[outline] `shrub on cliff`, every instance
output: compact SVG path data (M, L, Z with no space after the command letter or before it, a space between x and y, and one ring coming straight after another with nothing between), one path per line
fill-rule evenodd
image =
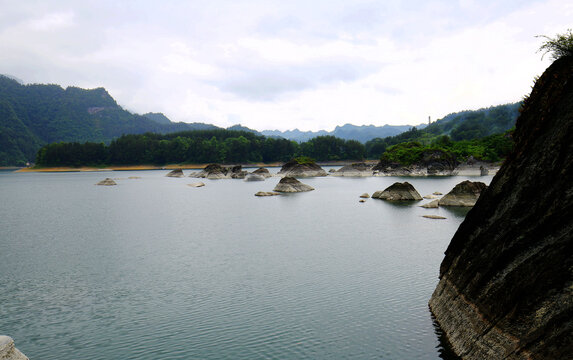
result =
M573 56L573 33L571 29L569 29L563 34L558 34L553 38L544 35L538 36L545 38L547 41L537 50L544 53L542 57L548 53L550 53L553 59L556 60L563 57L569 56Z

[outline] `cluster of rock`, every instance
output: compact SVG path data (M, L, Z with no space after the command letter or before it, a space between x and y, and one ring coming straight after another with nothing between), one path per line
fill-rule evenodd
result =
M5 360L30 360L14 346L14 342L12 338L8 336L0 335L0 359Z
M315 163L300 163L294 159L283 165L281 169L278 173L279 176L288 177L318 177L327 176L327 172Z
M241 165L237 165L228 167L223 166L219 164L209 164L201 171L191 174L190 177L196 178L219 179L244 179L248 172L243 170Z
M423 152L420 162L406 166L402 164L394 162L382 160L372 169L375 176L447 176L456 175L456 168L458 164L455 158L450 154L440 150L431 150Z
M573 110L573 57L564 57L555 61L536 82L531 94L525 101L514 132L515 148L452 238L440 268L440 280L429 302L430 308L455 353L465 359L571 359L573 352Z
M422 207L429 208L437 208L440 206L449 206L470 207L474 206L480 195L487 187L483 182L473 182L466 180L456 185L450 192L440 199L436 199L429 203L422 205ZM407 182L402 183L396 182L382 191L376 191L371 198L393 201L419 201L423 199L414 186ZM437 192L433 194L424 196L424 198L436 198L442 194Z

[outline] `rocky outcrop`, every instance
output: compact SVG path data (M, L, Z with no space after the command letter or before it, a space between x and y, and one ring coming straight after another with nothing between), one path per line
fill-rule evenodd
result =
M442 197L439 201L439 206L453 206L470 207L474 206L480 195L483 190L487 188L485 184L481 182L473 182L466 180L456 185L449 193Z
M382 191L376 191L372 196L372 198L393 201L422 200L421 196L411 184L407 182L401 183L397 182Z
M573 58L565 57L555 61L537 81L530 96L525 101L514 132L515 147L476 204L469 212L452 239L440 268L440 280L430 300L431 310L455 352L465 359L570 359L573 351Z
M451 154L441 150L429 150L422 153L419 160L412 164L406 165L382 159L379 162L372 170L376 176L448 176L456 174L455 170L458 164L454 156Z
M182 169L178 168L180 169L175 169L171 171L167 174L164 176L168 177L172 177L179 178L184 177L184 173L183 173Z
M277 174L281 176L296 177L316 177L327 176L327 172L315 163L299 163L295 158L283 165L281 169Z
M272 176L268 169L262 167L255 170L251 173L254 174L262 176L265 178L273 177Z
M354 164L344 166L339 169L331 173L332 176L357 177L361 177L372 176L373 172L372 170L372 166L365 163L352 163Z
M107 186L113 186L118 184L111 178L107 178L97 183L96 185Z
M225 167L219 164L208 164L202 171L191 174L190 177L196 178L219 179L244 179L248 172L243 170L241 165L238 165L229 167Z
M438 208L439 206L439 200L437 199L430 202L426 203L422 205L420 205L420 207L427 208Z
M296 179L292 177L283 177L274 189L274 191L279 192L283 192L290 193L311 191L315 189L308 185L302 183Z
M7 336L0 335L0 359L5 360L30 360L15 347L13 339L11 337Z

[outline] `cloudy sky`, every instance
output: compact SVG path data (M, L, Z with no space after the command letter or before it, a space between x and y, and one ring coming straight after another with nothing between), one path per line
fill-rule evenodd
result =
M257 130L273 129L330 130L345 123L382 125L417 124L442 117L452 112L518 101L529 92L534 79L550 64L551 58L536 52L543 40L535 35L563 33L573 25L573 3L569 0L459 0L396 1L392 0L244 0L164 0L160 1L84 0L80 1L32 0L0 0L0 73L12 75L27 83L49 83L87 88L105 87L121 106L135 113L163 112L173 121L212 123L224 127L239 123Z

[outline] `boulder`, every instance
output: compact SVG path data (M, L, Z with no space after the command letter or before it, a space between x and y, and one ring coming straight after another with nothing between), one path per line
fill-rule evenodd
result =
M195 182L197 183L193 183L187 184L187 186L194 187L196 188L205 186L206 185L202 182Z
M421 196L411 184L407 182L401 183L397 182L382 191L376 191L372 196L372 198L394 201L416 200L422 200Z
M181 168L177 169L175 169L171 171L167 174L164 176L169 177L174 177L179 178L184 177L184 174Z
M429 194L422 197L425 199L437 199L438 197L438 196L433 194Z
M370 197L368 193L362 193L364 194L360 195L360 198L369 198Z
M446 339L455 353L465 359L571 359L573 352L573 91L573 57L565 56L555 61L535 83L531 93L523 102L513 135L515 142L514 148L455 233L447 249L439 270L439 282L429 302L430 308Z
M107 178L97 183L96 185L109 186L113 186L118 184L111 178Z
M274 189L274 191L279 192L284 192L289 193L300 192L311 191L315 189L308 185L302 183L296 179L292 177L283 177Z
M260 175L266 178L272 177L272 175L269 171L269 170L263 167L262 167L253 171L252 174Z
M8 336L0 335L0 359L5 360L30 360L14 346L14 342L12 338Z
M271 196L282 195L278 192L268 192L260 191L256 193L255 196L262 197Z
M373 174L372 170L372 166L365 163L352 163L354 164L344 166L337 170L332 173L332 176L361 177L368 176L372 176Z
M474 182L467 180L456 185L449 193L442 197L439 201L439 206L451 206L470 207L474 206L482 191L488 187L484 183L480 182Z
M244 181L250 182L255 181L265 181L265 177L262 175L251 173L252 174L247 174L244 179Z
M310 162L303 163L299 163L295 158L283 165L281 169L278 173L278 175L288 177L315 177L328 176L325 170L315 163L308 163Z

